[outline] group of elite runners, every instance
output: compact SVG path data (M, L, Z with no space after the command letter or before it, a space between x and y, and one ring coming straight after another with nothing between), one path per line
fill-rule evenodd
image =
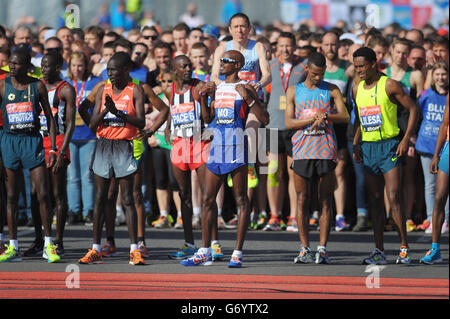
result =
M227 267L238 268L242 266L244 241L250 218L247 176L251 141L247 125L249 118L267 126L271 119L261 100L261 89L271 82L272 78L263 45L249 38L251 25L248 17L241 12L230 18L229 31L233 39L218 46L214 56L212 81L206 82L192 78L193 64L186 55L178 55L173 61L175 80L166 94L168 105L159 98L149 86L130 77L131 61L129 53L115 52L107 64L108 80L98 83L93 97L77 109L75 88L59 76L64 61L60 53L48 52L42 59L43 81L28 76L32 58L27 50L13 50L9 60L9 73L0 75L1 129L1 152L7 220L9 228L9 244L3 245L0 262L21 261L17 235L18 185L19 169L30 169L33 215L37 235L43 226L44 237L43 257L49 262L58 262L63 254L62 243L67 207L65 170L70 160L69 144L73 133L76 111L98 139L91 168L94 174L95 194L93 217L93 246L78 262L82 264L103 263L100 243L103 225L111 224L111 212L114 208L118 187L125 212L130 242L130 265L143 265L149 252L138 245L138 239L144 231L133 190L141 166L135 144L150 137L167 121L171 129L172 159L174 173L180 189L185 242L182 250L171 256L185 266L207 265L224 258L218 239L216 197L226 177L231 174L234 197L239 211L236 244ZM302 64L306 74L303 82L286 85L283 103L285 128L293 131L292 144L294 183L297 196L297 220L301 247L295 263L330 263L326 247L330 230L338 146L334 126L351 120L342 93L338 86L323 79L327 66L325 55L314 51ZM358 163L362 161L366 170L375 248L363 262L367 264L386 264L383 235L384 225L383 196L385 187L392 215L401 239L401 247L396 262L406 264L411 262L405 227L405 218L399 202L401 160L405 155L417 121L417 107L399 83L379 71L376 53L368 47L362 47L353 52L355 76L351 97L355 106L355 133L353 143L353 156ZM440 230L444 221L444 207L448 192L448 142L441 156L440 152L448 138L448 97L431 168L437 176L437 188L433 216L433 247L421 261L428 263L439 261ZM192 170L197 170L202 191L202 243L199 249L194 249L190 176ZM312 192L317 193L320 207L320 241L314 256L309 243L309 200ZM150 128L145 129L145 103L149 103L160 112ZM401 105L409 114L406 130L401 138L396 109ZM52 241L51 190L55 199L57 216L56 239ZM311 185L316 185L317 190L310 191Z

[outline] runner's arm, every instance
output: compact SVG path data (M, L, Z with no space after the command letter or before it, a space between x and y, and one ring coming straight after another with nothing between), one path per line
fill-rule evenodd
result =
M72 138L75 127L76 104L75 99L76 101L76 93L72 85L68 84L62 88L60 95L61 94L62 99L66 102L66 116L65 120L66 130L64 140L60 150L66 152L69 147L69 144Z
M257 118L263 125L267 125L270 121L269 114L266 109L262 106L261 102L254 87L249 84L246 84L245 87L247 94L241 95L246 102L248 106L252 105L251 108Z
M39 80L38 85L39 97L40 105L41 105L45 115L48 125L49 132L51 143L51 147L52 151L57 149L56 144L56 127L55 120L52 113L48 98L48 92L43 82Z
M96 99L94 109L90 120L89 127L90 128L92 132L96 132L98 126L105 116L109 111L105 107L102 112L101 110L102 98L104 87L104 82L99 88L96 95Z
M105 86L103 85L107 82L106 81L102 81L97 84L90 93L83 101L79 106L78 111L78 112L85 123L88 127L89 127L91 119L91 116L88 111L91 107L95 105L96 100L96 96L100 87ZM95 131L92 132L95 134Z
M418 115L418 111L417 106L412 100L405 92L401 86L396 80L388 79L386 83L386 92L389 97L393 97L394 101L398 101L409 113L408 125L405 133L397 149L396 154L400 157L407 154L410 139L412 135L413 135L417 120Z
M214 55L214 61L212 66L211 75L211 81L213 81L218 85L222 82L219 78L220 60L222 56L225 51L225 43L222 42L216 49Z
M145 84L144 84L142 88L143 88L144 92L148 98L152 106L156 108L160 113L154 122L150 130L153 132L157 131L164 123L166 120L169 114L169 108L167 104L157 96L153 90L149 85Z
M316 120L315 115L304 119L295 119L295 104L296 86L294 85L288 88L286 94L286 103L285 120L285 124L287 129L297 130L301 129L306 126L313 124Z

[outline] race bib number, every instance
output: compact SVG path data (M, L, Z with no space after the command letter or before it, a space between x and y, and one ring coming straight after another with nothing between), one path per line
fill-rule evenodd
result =
M188 103L184 103L173 106L171 111L172 121L175 129L180 129L193 128L195 119L195 111L193 101Z
M113 114L109 112L105 115L105 116L103 120L103 125L106 127L125 127L125 122L121 119L117 117ZM123 111L124 114L127 114L127 111Z
M35 128L34 119L34 112L32 102L23 102L19 103L12 103L6 105L6 110L9 124L12 131L16 131L29 130Z
M361 107L360 112L361 125L364 132L370 132L378 130L382 125L383 123L381 113L381 106L379 105L376 105L372 106Z
M256 79L256 73L252 71L240 71L238 74L239 79L243 81L255 81Z
M109 112L105 115L105 116L103 120L103 125L106 127L125 127L126 125L125 121L117 117L113 114ZM125 114L128 114L127 105L126 103L121 103L117 101L115 101L115 105L117 110L121 111Z
M303 134L308 136L315 135L323 135L327 132L325 130L326 128L324 120L319 126L319 127L312 128L313 124L309 125L303 129ZM312 109L306 109L302 111L302 118L305 119L311 117L313 117L318 110Z
M233 124L235 121L235 106L236 94L229 92L223 92L216 96L215 108L216 118L216 124L221 125Z

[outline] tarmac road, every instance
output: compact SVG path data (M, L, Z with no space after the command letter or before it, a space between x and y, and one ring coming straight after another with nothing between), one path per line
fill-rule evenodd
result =
M244 247L243 269L228 269L227 264L234 247L236 235L236 230L219 230L219 237L226 259L207 267L184 267L176 260L169 259L167 255L183 245L183 231L172 229L157 229L146 227L146 244L150 251L150 257L146 260L147 264L142 266L132 266L128 264L129 240L126 226L118 226L116 230L116 244L120 255L110 258L104 258L104 263L99 265L80 265L80 272L119 273L198 274L232 274L255 275L316 276L356 276L367 277L366 266L362 265L362 261L374 248L372 232L339 232L331 231L327 248L331 261L331 265L301 264L293 264L300 245L298 233L282 232L248 231ZM420 264L419 260L431 246L431 236L422 232L407 233L412 261L411 265L396 265L395 261L399 251L400 242L396 232L385 232L385 249L389 264L383 268L381 276L392 278L434 278L449 279L449 234L443 235L441 246L444 263L432 266ZM50 264L40 257L23 257L22 262L0 264L0 278L2 272L64 272L69 264L78 264L77 260L83 256L92 245L92 226L66 226L64 242L65 254L60 263ZM33 228L19 227L18 239L21 251L25 251L34 239ZM310 232L311 248L315 251L319 237L319 232L315 230ZM194 231L197 246L201 244L201 231ZM7 231L5 226L5 236Z

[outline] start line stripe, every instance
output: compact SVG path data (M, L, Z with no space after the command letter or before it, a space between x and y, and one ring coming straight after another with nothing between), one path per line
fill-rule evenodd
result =
M77 278L74 273L58 272L1 272L0 277L0 298L43 299L85 299L241 299L371 299L375 298L390 299L428 298L449 299L449 279L381 278L378 286L370 288L366 284L366 277L300 276L193 274L109 273L79 273Z

